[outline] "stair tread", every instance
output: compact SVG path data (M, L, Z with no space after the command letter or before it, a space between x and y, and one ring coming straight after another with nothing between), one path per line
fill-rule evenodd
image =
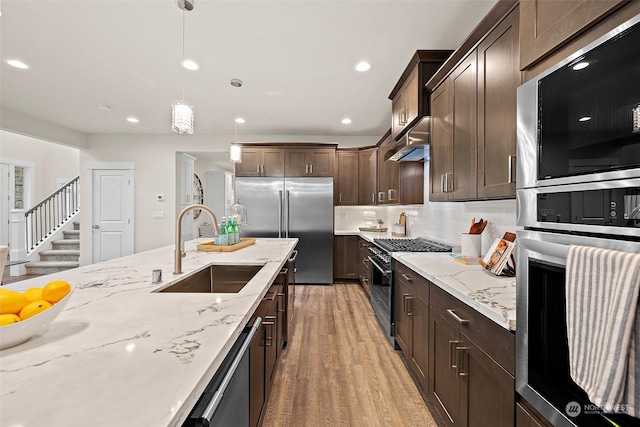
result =
M46 266L55 267L78 267L80 263L72 261L33 261L26 264L26 268L33 267L48 267Z
M51 250L44 250L39 252L39 254L44 255L78 255L80 254L80 250L70 249L53 249Z
M52 241L52 244L78 244L80 243L80 239L61 239L63 240L58 240Z
M65 230L64 229L63 234L72 235L78 235L80 234L80 230Z

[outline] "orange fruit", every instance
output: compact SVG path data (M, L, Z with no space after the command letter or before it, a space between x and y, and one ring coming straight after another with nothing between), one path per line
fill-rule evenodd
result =
M26 296L19 292L4 292L0 294L0 314L18 314L29 302Z
M19 315L22 320L24 320L34 316L44 311L53 305L47 301L43 300L38 301L34 301L29 303L21 310Z
M13 314L1 314L0 317L0 326L3 326L13 324L18 322L21 320L17 315Z
M52 281L46 284L43 289L43 299L51 303L55 303L59 301L71 291L71 286L68 282L61 280L55 280L57 281Z
M28 290L24 292L24 294L27 298L29 302L37 301L39 300L43 300L43 289L41 288L29 288Z

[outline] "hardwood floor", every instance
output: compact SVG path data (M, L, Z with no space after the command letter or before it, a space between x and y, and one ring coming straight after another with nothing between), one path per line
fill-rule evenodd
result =
M398 353L392 347L378 324L369 301L360 285L339 283L332 286L297 286L295 305L294 329L275 374L275 379L262 427L310 426L405 426L436 427L435 423Z

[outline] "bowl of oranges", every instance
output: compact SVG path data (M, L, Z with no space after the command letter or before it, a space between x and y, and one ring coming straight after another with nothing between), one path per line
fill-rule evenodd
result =
M51 323L63 310L75 288L66 281L56 280L48 283L43 287L33 287L23 291L16 291L0 288L0 349L11 347L24 342L36 335L45 331Z

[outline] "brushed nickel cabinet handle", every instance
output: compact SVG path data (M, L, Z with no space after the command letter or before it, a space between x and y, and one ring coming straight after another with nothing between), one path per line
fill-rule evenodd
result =
M412 282L412 277L408 275L403 273L402 276L406 281L411 282Z
M378 201L380 202L384 202L385 198L385 196L384 192L378 192Z
M376 202L376 196L375 192L373 193L372 194L372 203L375 204Z
M261 173L260 166L262 165L258 164L257 165L257 174L260 175Z
M284 307L284 300L285 294L283 293L279 293L276 295L280 298L282 298L283 305ZM285 311L283 307L282 309L278 309L277 312L284 313Z
M509 155L508 158L508 182L509 184L513 183L513 162L516 158L516 156L514 155Z
M464 371L466 370L468 365L468 353L469 347L456 347L456 350L459 354L457 366L457 376L464 377L468 376L468 372ZM463 361L465 362L463 365Z
M313 164L311 164L310 167L310 174L313 174Z
M409 296L409 294L403 294L403 312L407 313L406 312L408 311L407 304L407 300Z
M445 179L445 175L443 174L441 174L441 182L440 180L441 193L445 193L445 184L444 186Z
M342 195L340 192L339 197L339 202L341 205L342 201Z
M460 317L455 313L453 309L446 309L447 313L455 319L459 324L466 325L470 322L469 321Z
M265 176L266 174L265 170L265 166L266 165L262 164L262 176Z
M460 344L460 341L454 340L450 340L448 341L449 345L449 364L450 368L455 369L457 369L457 357L455 361L454 362L453 357L453 356L457 348L457 345Z
M307 163L305 166L305 174L308 174L309 172L309 166Z
M410 296L406 299L408 300L407 307L408 307L407 314L409 316L413 316L414 314L414 298L413 296Z

